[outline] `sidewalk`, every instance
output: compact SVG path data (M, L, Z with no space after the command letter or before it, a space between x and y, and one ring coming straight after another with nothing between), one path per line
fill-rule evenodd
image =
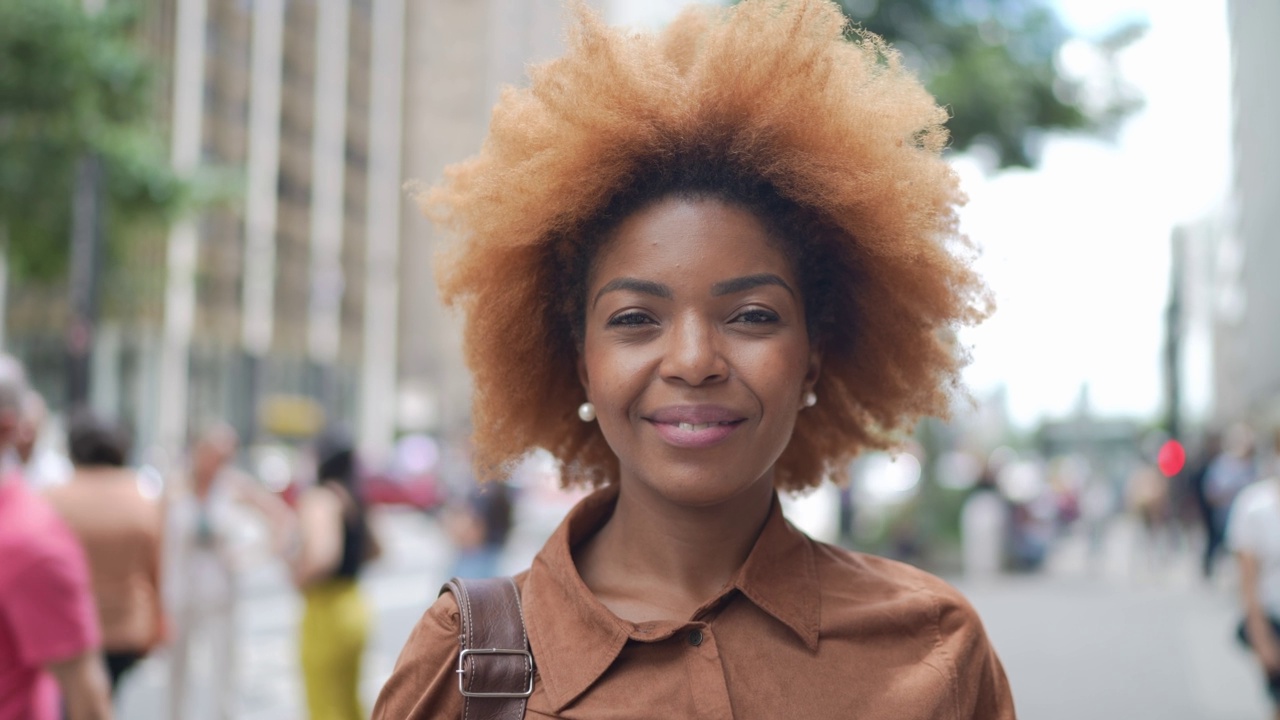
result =
M1195 551L1183 550L1155 562L1146 552L1140 528L1124 517L1110 524L1097 555L1091 556L1084 536L1067 537L1056 547L1043 574L1011 577L978 586L958 582L981 614L1010 678L1020 718L1031 720L1120 720L1156 718L1163 720L1260 720L1271 717L1260 677L1248 654L1233 639L1239 616L1234 567L1225 562L1216 581L1207 584L1199 576Z
M1096 557L1091 557L1084 536L1066 537L1054 550L1043 574L1005 577L983 585L956 581L978 610L1010 677L1020 718L1030 720L1262 720L1270 717L1260 680L1251 660L1232 638L1238 617L1234 570L1228 562L1213 585L1201 581L1192 552L1175 553L1163 564L1147 562L1137 527L1123 519L1111 524ZM386 678L409 632L448 574L451 555L443 532L435 520L404 512L381 517L388 555L369 571L364 584L378 620L366 660L364 684L369 701ZM240 652L240 719L287 720L303 717L295 631L301 603L280 569L266 566L246 588ZM143 720L163 718L167 669L163 655L147 659L126 686L119 717ZM556 518L526 518L504 562L504 570L524 568Z
M438 523L414 511L394 509L379 512L375 518L384 546L384 557L366 571L361 583L373 610L374 623L362 679L364 697L370 705L390 672L400 650L424 609L430 605L447 574L451 555L447 540ZM284 566L277 560L264 557L248 568L241 578L241 603L237 673L239 704L238 720L301 720L305 715L298 661L297 627L303 602L288 580ZM163 648L134 669L124 685L116 716L133 720L164 720L167 716L168 660ZM193 706L208 709L214 707L205 687L193 687ZM193 663L203 668L210 660L199 652Z

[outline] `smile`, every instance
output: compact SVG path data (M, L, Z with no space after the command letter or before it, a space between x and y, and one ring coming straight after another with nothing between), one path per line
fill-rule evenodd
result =
M657 433L666 444L682 449L700 449L716 446L728 439L737 429L742 421L724 422L694 423L683 422L673 423L651 422Z
M709 405L666 406L644 417L654 428L659 436L666 444L680 448L694 449L711 447L726 441L745 420L742 414L725 407Z
M722 425L728 425L733 423L724 423L718 422L694 424L681 422L676 425L681 431L700 431L705 430L711 427Z

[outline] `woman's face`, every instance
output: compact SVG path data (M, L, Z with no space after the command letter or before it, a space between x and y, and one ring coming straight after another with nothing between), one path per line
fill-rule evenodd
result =
M606 440L620 461L622 484L641 483L670 501L697 507L721 503L759 482L772 483L772 467L788 443L805 394L817 379L819 360L807 334L800 287L790 264L754 213L719 200L666 198L624 219L597 255L588 283L583 350L578 371Z

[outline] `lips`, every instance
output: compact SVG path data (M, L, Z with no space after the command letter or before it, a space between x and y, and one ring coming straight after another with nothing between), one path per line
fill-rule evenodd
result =
M683 431L689 432L706 430L706 429L728 423L700 423L696 424L686 423L678 423L677 428Z
M672 445L683 448L703 448L716 445L728 438L746 418L742 414L725 407L712 405L681 405L661 408L645 417L654 427L663 440Z

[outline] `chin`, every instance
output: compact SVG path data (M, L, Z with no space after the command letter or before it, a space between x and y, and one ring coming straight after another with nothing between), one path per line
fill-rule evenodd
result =
M654 492L673 504L691 507L712 507L732 500L763 483L771 487L772 473L767 470L760 472L727 472L722 466L714 469L702 467L676 467L659 470L656 474L638 473L633 475L637 481L645 484ZM755 477L744 482L743 477Z

